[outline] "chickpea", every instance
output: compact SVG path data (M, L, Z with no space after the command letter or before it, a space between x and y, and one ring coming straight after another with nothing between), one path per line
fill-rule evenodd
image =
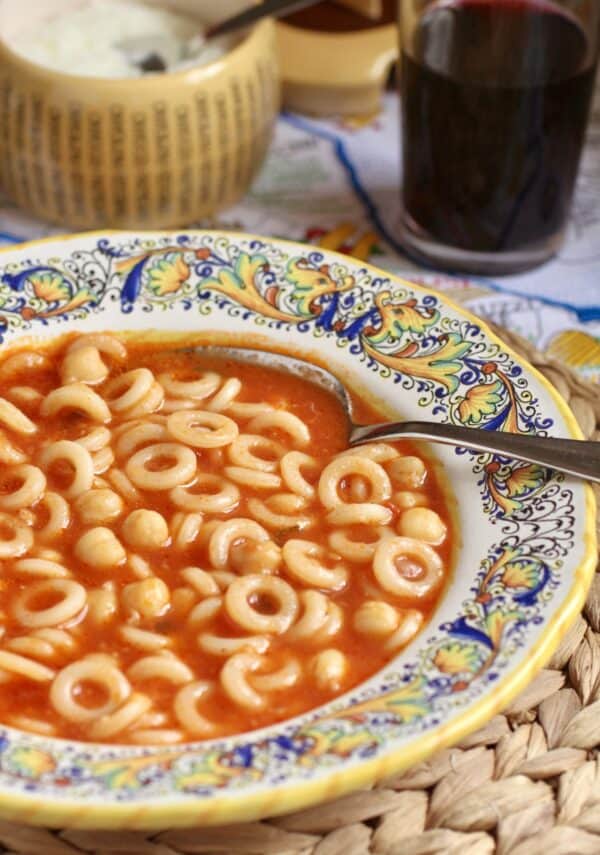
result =
M74 503L75 510L82 522L86 524L97 524L106 523L114 520L123 512L123 501L117 493L109 489L93 489L78 496Z
M169 541L169 530L167 522L161 514L155 511L146 509L139 509L131 512L124 521L122 531L125 541L131 546L138 549L155 549L166 546Z
M403 488L411 490L417 489L424 483L427 473L425 465L421 459L415 456L403 456L394 459L387 464L387 471L393 483Z
M397 610L391 605L383 601L377 600L370 600L363 603L354 614L353 625L356 631L368 635L387 636L397 628L399 621L399 616Z
M427 498L423 493L410 491L401 490L392 494L392 501L400 510L404 510L410 508L423 506L427 506Z
M132 583L124 587L122 594L123 604L132 611L138 612L144 618L152 618L157 617L164 612L170 601L170 594L169 589L163 580L157 577L153 577Z
M270 574L275 572L281 563L281 548L274 542L270 540L263 542L251 542L233 545L230 552L230 562L234 570L242 574Z
M447 529L444 523L438 514L433 510L426 508L412 508L403 512L398 523L398 532L403 536L412 538L433 545L439 545L445 538Z
M341 688L342 682L347 670L347 660L343 653L336 649L331 648L320 652L316 655L312 661L312 669L315 680L318 686L321 690L332 691L337 691Z
M101 569L108 569L119 565L125 562L127 555L121 543L110 529L103 527L91 528L81 536L75 545L74 550L75 556L81 561L91 567Z

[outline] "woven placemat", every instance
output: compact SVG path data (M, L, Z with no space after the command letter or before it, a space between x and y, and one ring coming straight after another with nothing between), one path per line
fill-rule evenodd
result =
M58 833L0 821L0 853L19 855L110 855L180 855L186 853L241 855L490 855L593 855L600 852L600 608L600 574L597 574L584 610L544 670L506 710L454 748L443 751L403 775L387 780L376 788L272 821L209 829L165 831L161 833L64 831ZM547 377L569 403L586 437L600 440L600 388L584 382L557 361L538 352L520 338L501 329L499 334Z

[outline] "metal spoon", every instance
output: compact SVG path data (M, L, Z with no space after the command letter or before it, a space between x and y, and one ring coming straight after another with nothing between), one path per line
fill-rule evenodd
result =
M494 453L543 466L591 481L600 482L600 442L551 438L520 434L499 432L425 421L394 422L362 426L354 423L352 402L347 390L339 380L329 371L298 358L256 349L219 346L191 348L202 355L264 366L284 371L307 380L331 393L341 402L347 416L349 429L349 445L354 446L366 443L405 438L426 440L463 447L478 451Z

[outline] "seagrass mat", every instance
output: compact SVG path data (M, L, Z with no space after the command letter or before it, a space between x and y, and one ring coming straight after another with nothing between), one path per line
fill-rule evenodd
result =
M370 855L596 855L600 850L600 576L598 572L583 612L543 671L507 709L453 749L443 751L403 775L384 781L379 787L272 821L209 829L165 831L161 833L65 831L56 833L0 821L0 852L9 855L189 855ZM586 437L600 440L600 388L584 382L557 361L539 353L521 339L501 329L501 336L545 374L569 403Z

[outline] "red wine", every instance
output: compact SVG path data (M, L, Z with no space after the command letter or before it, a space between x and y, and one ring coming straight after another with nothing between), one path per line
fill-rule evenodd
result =
M594 83L595 67L590 44L576 18L547 0L446 0L434 4L421 19L402 57L402 107L404 127L404 208L414 227L442 244L477 252L511 251L540 242L560 232L566 219L574 187Z

